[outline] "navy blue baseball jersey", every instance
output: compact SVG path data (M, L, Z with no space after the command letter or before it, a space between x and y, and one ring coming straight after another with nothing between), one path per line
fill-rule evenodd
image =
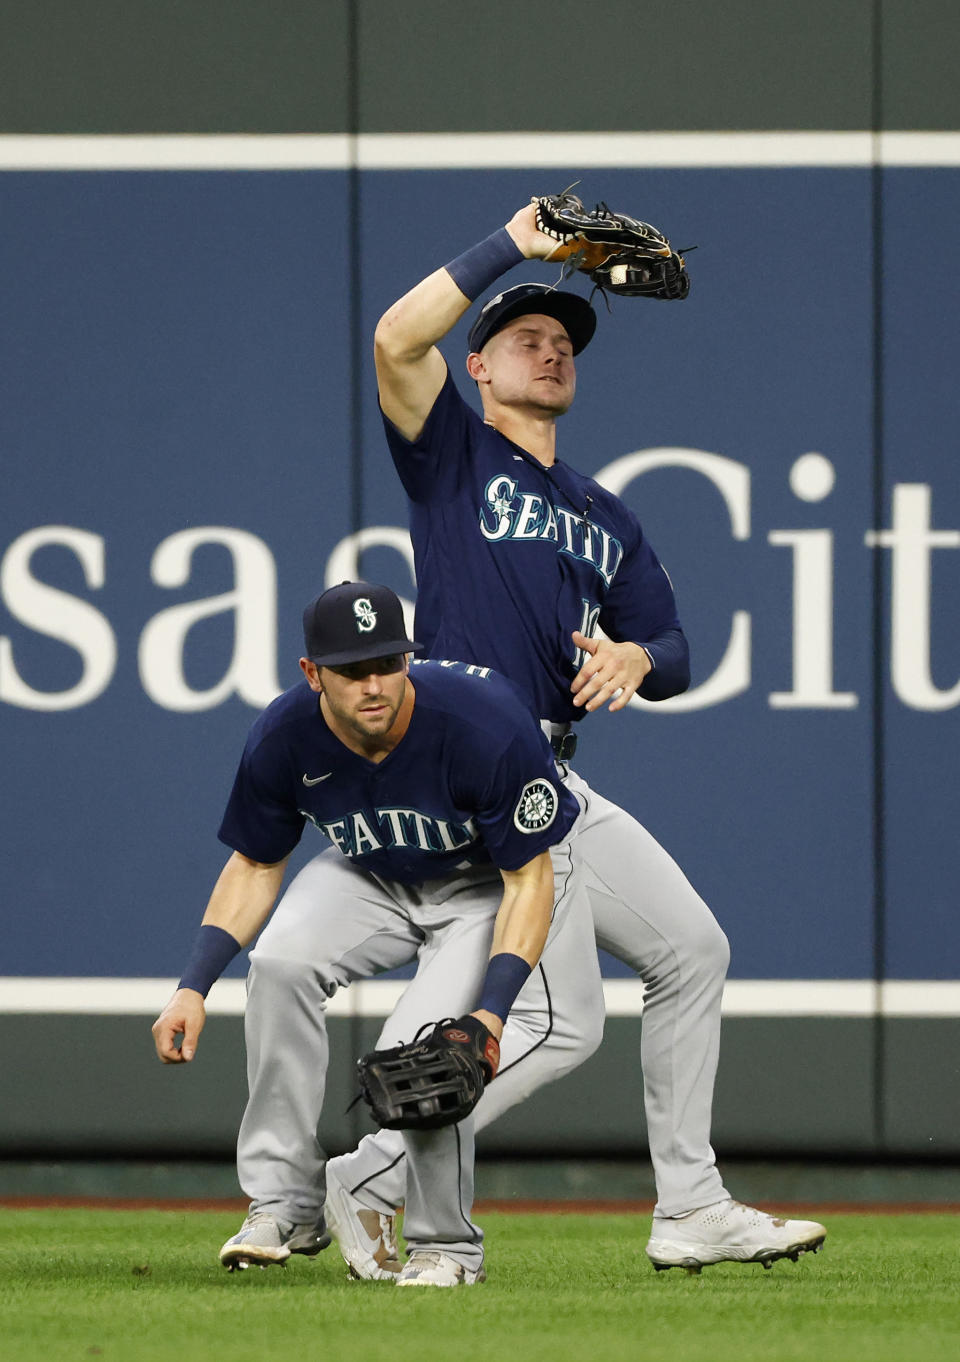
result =
M449 661L411 662L415 701L408 730L393 751L377 764L349 750L328 728L316 693L303 681L269 704L251 729L219 833L222 842L263 864L283 860L297 844L309 820L358 866L387 879L411 884L445 876L467 863L492 862L504 871L516 869L564 838L578 815L578 805L558 777L549 744L513 685L489 669Z
M528 693L540 717L559 722L579 720L585 712L573 706L569 685L584 660L570 638L575 629L591 637L597 625L615 642L630 641L646 646L655 665L638 692L646 699L661 699L684 690L689 683L689 655L669 580L633 513L616 496L560 461L548 469L489 425L463 400L449 374L419 438L410 443L383 417L392 457L411 503L410 521L418 586L415 633L430 656L454 657L495 667Z

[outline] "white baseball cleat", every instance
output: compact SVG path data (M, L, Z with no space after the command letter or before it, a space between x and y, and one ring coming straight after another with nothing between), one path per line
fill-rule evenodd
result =
M325 1214L327 1226L335 1239L352 1277L363 1280L395 1281L401 1269L396 1231L396 1218L366 1207L351 1194L328 1163Z
M313 1257L330 1244L330 1235L326 1232L323 1219L314 1224L292 1224L266 1212L254 1212L248 1215L237 1234L226 1241L219 1253L220 1262L231 1271L248 1269L252 1264L264 1268L272 1264L284 1264L293 1252Z
M453 1287L474 1284L486 1281L486 1275L482 1265L473 1271L448 1255L438 1251L414 1250L409 1255L408 1260L395 1280L397 1287L418 1286Z
M724 1261L758 1262L768 1269L775 1260L786 1258L796 1261L801 1253L818 1251L824 1241L827 1232L821 1224L809 1221L778 1218L729 1199L674 1218L655 1217L646 1251L656 1271L678 1266L696 1274L704 1266Z

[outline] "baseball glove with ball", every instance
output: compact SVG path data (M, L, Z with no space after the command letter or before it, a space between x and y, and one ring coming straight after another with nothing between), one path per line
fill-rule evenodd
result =
M625 296L639 296L672 300L686 298L690 284L683 255L673 250L668 240L653 226L623 213L613 212L602 202L589 212L580 199L568 190L560 194L535 198L537 228L558 243L547 259L569 262L571 268L586 272L600 289Z
M457 1019L448 1019L421 1027L411 1043L368 1053L357 1062L361 1093L378 1125L385 1128L427 1130L457 1123L472 1111L488 1082L495 1076L499 1062L499 1043L490 1031L476 1018L468 1016Z

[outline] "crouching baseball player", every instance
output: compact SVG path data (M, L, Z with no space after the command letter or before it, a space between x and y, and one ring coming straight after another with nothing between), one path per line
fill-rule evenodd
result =
M417 971L359 1073L362 1090L380 1124L400 1131L406 1160L406 1264L384 1274L397 1285L453 1286L484 1281L482 1231L472 1222L474 1106L499 1069L513 1066L526 1048L531 1087L574 1068L600 1044L603 1020L602 992L588 907L581 893L570 841L579 806L559 777L549 743L511 684L487 668L443 661L412 662L399 599L385 587L354 581L326 591L304 611L303 680L269 705L251 729L219 834L233 851L213 891L180 985L153 1027L158 1057L168 1063L190 1061L196 1053L208 990L232 958L259 933L272 911L288 859L309 820L335 844L307 864L291 883L251 955L245 1023L249 1096L238 1139L238 1180L251 1201L248 1217L219 1253L228 1269L284 1262L293 1252L313 1256L330 1243L324 1220L324 1156L317 1139L329 1052L324 1008L337 989L416 959ZM521 1020L513 1052L498 1043L511 1008ZM550 987L563 979L562 999Z

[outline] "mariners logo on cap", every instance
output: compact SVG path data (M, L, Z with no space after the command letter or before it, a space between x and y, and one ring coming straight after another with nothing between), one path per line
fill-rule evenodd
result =
M359 632L364 633L370 632L375 628L377 621L377 615L368 598L358 598L353 604L353 610L357 620L357 628Z
M514 814L514 823L518 830L526 834L538 832L550 826L554 820L558 809L558 797L555 789L546 779L537 779L527 783L524 787Z

